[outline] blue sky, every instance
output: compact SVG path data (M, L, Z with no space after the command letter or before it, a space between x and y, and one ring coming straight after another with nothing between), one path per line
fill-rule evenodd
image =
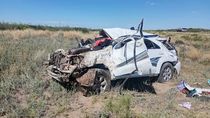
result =
M210 0L0 0L0 21L7 22L38 24L60 26L68 25L69 26L73 26L95 28L120 27L129 28L132 26L137 26L141 18L144 18L145 22L144 23L145 29L161 29L172 28L187 27L210 28Z

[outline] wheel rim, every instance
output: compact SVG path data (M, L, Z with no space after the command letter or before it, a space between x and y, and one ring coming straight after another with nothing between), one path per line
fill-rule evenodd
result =
M164 70L163 75L163 79L166 81L170 80L172 76L172 71L170 67L166 67Z
M98 78L100 86L100 91L103 92L106 90L107 86L107 82L103 76L101 76Z

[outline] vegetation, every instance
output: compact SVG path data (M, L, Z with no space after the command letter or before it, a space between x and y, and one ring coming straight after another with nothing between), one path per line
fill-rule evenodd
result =
M188 30L185 32L196 32L194 33L199 32L209 32L210 30L210 29L196 28L185 28ZM162 32L166 31L169 32L177 32L177 29L166 29L162 30L151 30L149 31Z
M113 116L121 118L128 118L132 116L131 109L131 96L127 95L123 96L121 96L116 98L110 99L109 99L105 105L105 107L106 113L110 113L111 116Z
M0 116L7 115L12 117L21 116L25 116L40 117L44 115L48 105L52 103L62 106L66 104L65 102L62 102L68 94L61 86L52 81L50 81L46 74L46 69L42 64L47 58L48 53L52 52L59 48L67 49L72 48L76 46L77 42L74 38L77 31L68 32L68 35L72 37L66 39L63 35L62 37L60 32L51 32L49 33L55 36L51 37L47 35L42 35L42 32L38 33L32 30L28 31L25 31L20 33L15 31L11 32L1 31L0 36L0 83ZM13 34L16 34L15 38L13 40ZM31 33L29 37L28 33ZM27 32L25 34L23 32ZM23 36L19 34L23 34Z
M51 26L43 25L38 25L24 24L10 23L0 22L0 30L23 30L27 29L42 30L59 31L57 30L66 31L80 31L84 33L89 33L89 31L98 31L98 29L93 29L78 27L71 27L67 26L63 27L53 26L55 27Z

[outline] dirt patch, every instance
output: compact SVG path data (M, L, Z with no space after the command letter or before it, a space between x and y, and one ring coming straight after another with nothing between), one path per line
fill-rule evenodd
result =
M104 103L103 103L102 99L98 99L98 97L96 96L87 97L83 96L83 93L79 92L75 93L72 97L73 97L73 99L72 103L68 103L70 104L70 106L69 110L67 110L63 113L58 116L61 117L66 117L77 118L81 118L92 115L93 114L98 114L102 108Z
M18 104L23 108L27 108L27 95L23 89L17 89L17 91L15 95L14 96L16 99Z
M174 82L168 81L170 82L160 83L157 82L153 84L154 87L157 95L163 95L169 90L173 88L176 88L176 83Z

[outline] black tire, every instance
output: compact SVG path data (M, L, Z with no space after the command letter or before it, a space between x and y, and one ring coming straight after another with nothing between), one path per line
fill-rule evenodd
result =
M111 90L111 76L109 71L107 70L101 69L97 69L96 73L95 84L94 82L95 91L98 93L103 93Z
M163 83L168 81L172 79L173 78L174 70L174 66L173 68L172 64L168 63L164 63L161 68L160 73L158 77L158 82Z

